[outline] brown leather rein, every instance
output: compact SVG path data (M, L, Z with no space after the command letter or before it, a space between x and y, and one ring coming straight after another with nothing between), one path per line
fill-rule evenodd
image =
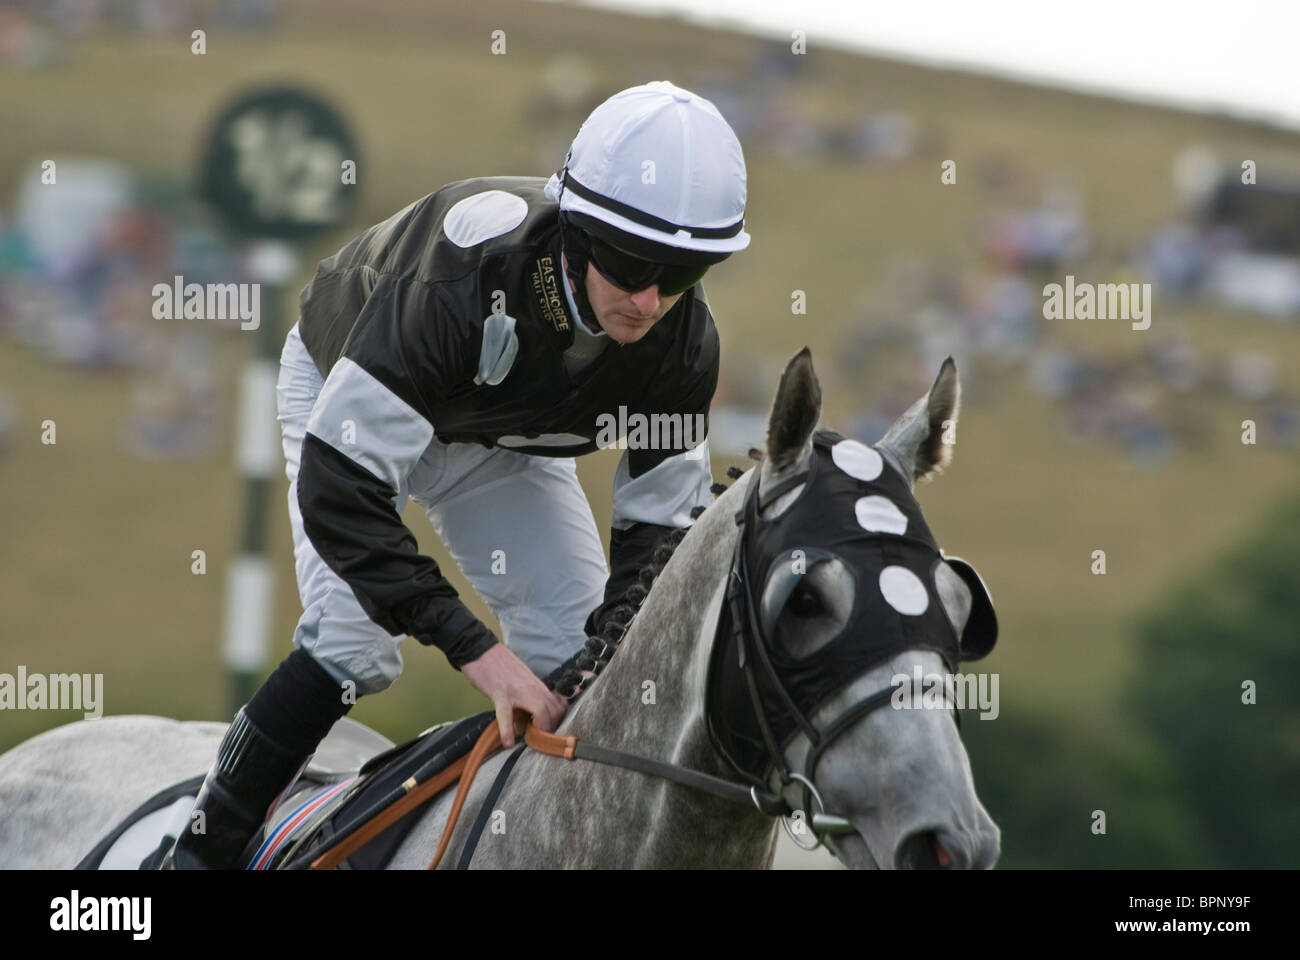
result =
M499 724L493 721L487 726L470 752L424 784L418 784L412 779L403 784L406 794L342 842L319 855L310 865L313 870L334 869L344 860L405 815L454 782L460 782L438 847L427 869L436 869L445 853L478 770L486 760L502 746ZM793 812L784 799L778 795L683 767L583 742L575 736L543 732L528 722L524 729L524 742L533 751L567 760L585 759L661 777L737 803L751 804L768 816L788 816ZM815 814L827 822L818 825L830 832L836 832L827 815Z

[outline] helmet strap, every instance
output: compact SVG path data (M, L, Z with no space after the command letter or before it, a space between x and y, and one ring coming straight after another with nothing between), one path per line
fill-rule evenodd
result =
M603 330L596 318L585 289L585 275L588 268L588 259L584 254L574 256L566 249L563 253L566 274L571 283L574 300L580 313L579 321L585 324L588 330L593 332Z
M560 208L559 219L562 259L567 277L570 281L575 302L579 312L579 322L586 324L588 331L600 331L602 328L595 315L586 292L585 278L589 264L588 254L581 243L570 244L565 234L565 216ZM561 204L567 176L567 159L559 178L560 187L557 199L557 208Z

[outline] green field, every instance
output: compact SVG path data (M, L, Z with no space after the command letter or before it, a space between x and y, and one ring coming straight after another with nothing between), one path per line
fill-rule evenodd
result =
M187 43L99 32L78 43L55 70L0 75L0 201L28 164L45 156L106 155L159 178L188 182L208 122L228 97L251 83L288 78L322 90L347 115L364 149L358 221L306 250L294 291L347 236L450 180L482 175L552 172L537 159L546 145L573 133L527 120L540 70L557 53L585 56L603 92L666 76L685 86L741 68L758 44L747 38L553 5L485 4L432 14L387 0L358 5L294 3L288 21L268 36L211 33L206 56L191 56ZM944 255L960 267L979 263L970 223L996 201L968 175L953 188L939 185L939 161L1008 153L1043 177L1063 177L1080 190L1091 225L1109 248L1123 248L1175 215L1167 174L1176 151L1202 141L1233 157L1297 149L1298 137L1222 119L1149 108L813 49L789 96L811 116L846 116L865 103L908 111L941 137L935 153L897 164L816 163L795 168L772 151L749 150L751 248L716 270L708 287L726 355L736 345L783 360L806 343L825 372L859 298L876 290L893 257ZM1219 402L1192 415L1208 417L1210 445L1193 453L1180 450L1159 470L1135 468L1116 447L1073 439L1059 410L1026 389L1024 376L988 376L987 387L965 407L954 464L942 479L918 491L931 525L947 550L976 561L996 597L1003 633L990 667L1002 672L1003 714L1040 717L1080 737L1128 736L1127 720L1115 709L1117 693L1130 678L1133 620L1180 578L1205 566L1300 481L1296 456L1238 443L1239 421L1256 414L1248 404ZM156 464L132 459L120 449L128 378L56 366L8 342L0 342L0 383L20 405L13 447L0 461L0 671L103 672L107 711L217 720L225 710L219 643L225 567L237 544L242 485L231 460L238 368L251 343L235 335L219 342L223 450L209 464ZM407 672L391 691L360 703L353 714L396 740L482 704L436 653L407 641ZM1261 319L1202 308L1156 315L1155 328L1181 326L1207 355L1249 346L1276 357L1285 389L1300 392L1300 331ZM281 479L271 535L277 574L276 659L287 653L299 610ZM1059 338L1095 351L1136 351L1127 323L1060 321ZM602 530L609 515L613 453L586 457L579 469ZM73 716L14 712L0 717L0 750ZM494 623L443 553L421 511L406 516L422 547L441 562L478 614ZM827 425L844 427L853 383L827 375ZM509 55L489 56L488 33L499 26L509 33ZM789 315L793 289L808 291L808 316ZM1109 573L1090 575L1090 553L1107 550ZM207 550L208 575L189 573L194 549ZM45 418L58 423L57 445L38 442Z

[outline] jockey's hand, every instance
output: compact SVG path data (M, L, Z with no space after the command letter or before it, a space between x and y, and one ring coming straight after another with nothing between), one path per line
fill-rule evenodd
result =
M475 660L463 665L461 671L473 686L492 700L500 729L502 743L507 749L515 745L517 735L522 733L523 725L516 726L515 711L521 711L532 718L533 725L544 731L553 733L567 711L568 701L547 688L518 656L503 643L496 643Z

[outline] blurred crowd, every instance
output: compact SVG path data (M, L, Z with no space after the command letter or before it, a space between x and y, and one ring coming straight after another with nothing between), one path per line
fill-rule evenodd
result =
M958 266L941 259L901 258L891 263L859 302L834 353L838 386L827 391L828 405L853 397L857 406L833 412L855 438L875 443L898 415L930 386L944 357L953 355L961 369L967 402L975 402L1017 379L1058 410L1062 432L1071 439L1115 444L1138 466L1159 467L1178 449L1195 450L1240 438L1211 431L1215 410L1228 401L1256 424L1255 443L1272 448L1300 448L1300 398L1283 384L1276 357L1246 345L1210 352L1196 345L1184 319L1193 310L1215 308L1295 328L1300 311L1300 188L1280 203L1276 187L1267 204L1236 202L1238 192L1251 190L1230 172L1215 172L1190 195L1185 182L1174 184L1184 213L1122 250L1110 251L1087 220L1081 196L1066 184L1041 180L1010 158L987 156L979 161L976 180L988 199L985 212L973 225L977 264ZM1098 338L1098 346L1086 347L1078 324L1110 321L1045 321L1043 286L1061 282L1066 274L1100 283L1151 283L1156 318L1151 330ZM737 456L762 439L767 405L780 367L742 352L725 365L711 431L715 447Z
M12 214L0 214L0 336L57 363L128 377L132 387L121 439L126 448L140 457L197 460L210 458L218 441L214 340L238 330L238 321L161 320L154 317L153 285L182 275L186 282L239 282L244 272L239 258L202 209L179 190L135 178L111 161L64 159L56 167L62 186L56 190L42 186L38 167L21 179ZM15 399L0 397L0 436L15 410Z
M844 117L822 117L811 112L799 84L809 71L808 58L792 54L788 42L760 43L757 54L735 74L717 72L679 79L693 91L713 102L735 131L745 150L759 149L776 155L794 167L824 162L895 163L923 156L938 156L937 130L923 128L913 114L886 104L864 103ZM520 117L521 122L551 133L535 156L539 169L551 170L566 153L570 137L590 111L612 92L600 84L595 69L580 56L555 56L541 73L535 94ZM643 63L624 80L627 87L654 76L668 77L677 73L669 67Z
M279 16L280 0L0 0L0 65L26 70L42 70L64 57L74 55L76 39L98 29L115 29L153 35L188 34L196 22L228 29L258 31L273 25Z
M1283 383L1274 357L1246 347L1207 352L1187 335L1182 316L1210 306L1293 326L1300 315L1300 187L1247 185L1201 148L1173 157L1171 184L1181 215L1122 245L1090 225L1082 196L1069 182L1044 175L1014 153L977 156L967 176L983 202L969 226L969 248L979 255L959 263L916 255L886 263L853 309L826 372L828 415L871 443L931 383L945 355L957 358L969 404L1018 381L1054 408L1069 437L1118 445L1138 464L1157 466L1175 451L1224 441L1210 432L1206 417L1228 397L1256 415L1260 445L1300 447L1300 404ZM35 168L17 185L12 214L0 214L0 334L62 363L126 371L134 380L124 443L141 457L208 457L216 445L214 341L230 324L154 320L150 308L152 285L178 275L197 283L239 281L242 267L204 211L180 190L142 180L108 160L69 160L58 191L43 189ZM785 163L939 164L944 125L883 102L865 102L849 115L821 115L801 100L808 59L791 55L788 43L770 43L734 74L679 78L715 102L736 130L749 156L778 155ZM1043 287L1069 274L1099 283L1151 283L1156 301L1153 328L1085 347L1076 324L1043 320ZM102 22L159 32L174 29L183 4L130 0L69 0L0 6L0 58L12 58L23 32L75 36ZM565 54L547 62L519 120L546 132L535 162L538 173L553 171L582 119L609 93L586 60ZM712 416L712 443L722 453L741 454L764 438L766 412L784 357L761 356L729 344ZM223 17L253 28L275 21L278 3L247 1L223 6ZM16 402L0 394L0 448ZM655 65L640 64L628 84L639 82Z

